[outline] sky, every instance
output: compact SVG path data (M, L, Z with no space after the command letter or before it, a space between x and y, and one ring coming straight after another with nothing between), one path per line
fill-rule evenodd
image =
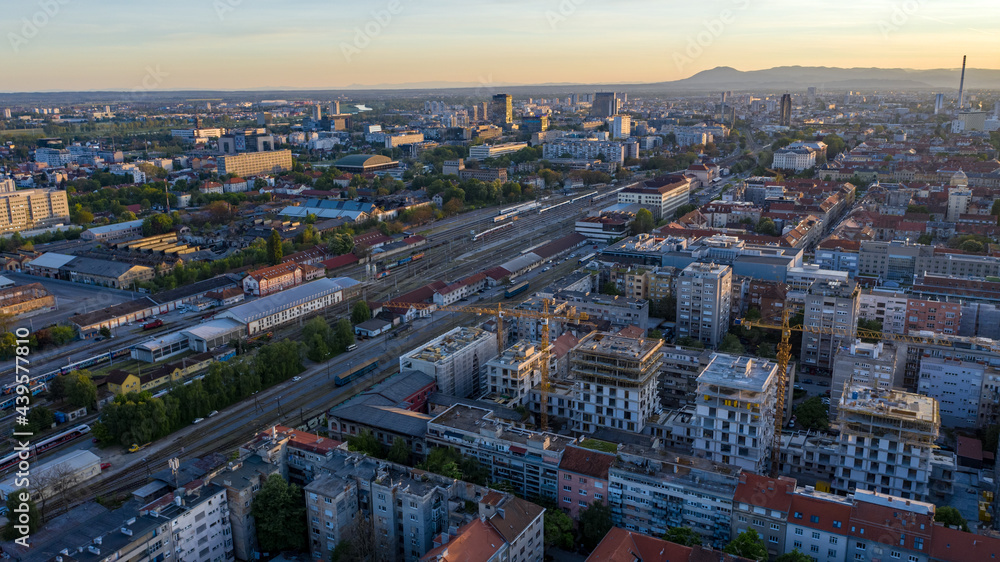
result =
M960 67L962 54L969 55L969 68L1000 68L1000 2L993 0L950 1L946 0L707 0L696 2L665 0L368 0L362 2L338 0L0 0L0 91L152 90L211 89L332 89L360 85L450 82L456 85L570 83L645 83L680 79L721 65L747 71L786 65L930 69Z

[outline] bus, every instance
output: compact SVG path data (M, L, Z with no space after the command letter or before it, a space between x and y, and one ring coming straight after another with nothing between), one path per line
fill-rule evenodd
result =
M529 285L529 281L525 281L515 285L508 287L504 294L504 298L511 298L519 294L524 292L528 289Z

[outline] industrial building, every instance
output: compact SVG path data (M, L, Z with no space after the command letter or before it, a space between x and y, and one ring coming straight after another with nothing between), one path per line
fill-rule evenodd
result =
M216 318L230 318L246 326L246 335L253 336L294 321L301 317L310 316L344 300L344 293L360 283L354 279L340 277L320 279L234 307L219 314Z

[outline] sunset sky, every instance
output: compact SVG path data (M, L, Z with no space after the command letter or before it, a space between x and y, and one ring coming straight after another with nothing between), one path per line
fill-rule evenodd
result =
M787 65L906 68L958 68L965 53L972 68L1000 68L1000 3L993 0L950 2L933 0L809 2L786 0L731 0L691 2L632 0L502 0L406 0L351 2L332 0L174 0L166 3L143 0L54 0L30 1L0 0L4 41L0 58L0 91L130 90L146 84L163 90L186 89L324 88L437 81L466 84L601 83L651 82L678 79L719 65L748 70ZM59 6L50 17L42 8L47 2Z

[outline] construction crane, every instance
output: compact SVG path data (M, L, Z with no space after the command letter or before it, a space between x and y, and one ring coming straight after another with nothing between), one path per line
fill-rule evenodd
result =
M779 380L774 438L772 449L772 474L776 474L779 461L781 430L784 422L785 394L788 381L787 372L791 354L790 338L792 331L844 337L852 341L857 338L879 340L888 340L911 344L930 344L949 345L955 342L973 343L979 345L987 344L996 351L1000 351L996 343L988 340L955 336L944 336L928 332L912 335L888 333L872 330L857 328L846 329L825 326L813 327L799 324L790 325L790 316L795 311L786 307L782 313L781 325L743 318L735 320L735 324L751 330L752 327L781 330L781 340L777 347L777 358Z
M392 301L385 304L395 307L411 307L418 310L428 310L460 312L493 315L497 320L497 343L498 355L502 354L505 348L505 332L503 325L504 317L533 319L541 321L541 346L542 358L540 370L540 426L543 432L548 429L548 405L549 379L548 375L549 359L549 339L550 323L555 320L573 323L586 323L589 317L585 312L577 312L575 307L569 307L567 311L562 313L550 313L549 308L552 303L550 299L542 299L542 312L509 308L503 308L501 303L488 307L438 305L422 303L408 303Z

